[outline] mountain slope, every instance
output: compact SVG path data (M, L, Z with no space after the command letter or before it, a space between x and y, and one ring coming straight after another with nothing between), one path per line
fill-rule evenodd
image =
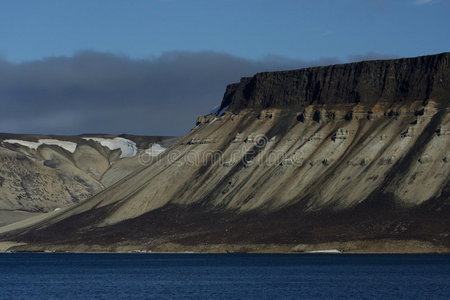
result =
M55 210L82 201L92 196L140 167L138 152L142 152L152 143L162 143L166 145L170 138L160 137L134 137L140 144L136 144L133 140L115 136L99 135L71 136L53 136L0 134L0 224L6 224L35 214Z
M345 251L423 251L448 251L450 244L450 224L448 220L450 199L450 54L445 54L389 61L374 61L290 71L258 74L228 87L218 114L199 117L196 127L157 158L149 159L148 164L88 200L41 220L26 224L19 224L1 229L3 240L27 243L16 250L98 250L143 249L158 251L300 251L325 247L337 247Z

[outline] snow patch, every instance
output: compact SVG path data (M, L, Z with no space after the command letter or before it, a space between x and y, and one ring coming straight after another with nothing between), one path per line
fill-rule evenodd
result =
M305 253L321 253L325 254L330 253L328 254L333 253L340 253L342 252L336 249L328 249L326 250L319 250L305 251Z
M37 150L38 147L42 145L54 145L64 149L72 153L76 150L77 144L73 142L64 141L53 139L39 139L38 142L25 141L23 140L8 139L3 141L10 144L18 144L29 148L35 150Z
M120 158L137 156L138 150L136 143L130 140L124 138L118 137L111 139L103 138L83 137L83 139L87 140L91 140L100 143L101 145L106 147L112 150L120 149L121 153Z
M211 115L209 114L216 114L219 110L221 105L220 104L216 106L207 114Z
M167 149L163 147L159 144L153 144L150 148L146 150L146 153L151 156L157 156L162 153Z
M27 147L31 149L37 150L37 149L41 144L42 143L34 142L19 140L12 139L8 139L3 141L6 143L13 144L18 144Z
M228 110L229 106L227 106L221 109L220 108L221 105L219 105L215 107L206 115L214 115L212 114L216 115L217 118L219 118L224 115L224 113Z
M229 106L227 106L221 109L221 110L216 113L216 117L219 118L224 115L227 110L228 110Z
M215 118L207 124L209 125L215 122L216 121L225 114L226 111L228 110L229 106L227 106L219 110L220 109L220 105L218 106L217 106L208 114L210 115L214 114L215 116Z
M55 145L60 147L72 153L74 153L77 147L77 144L73 142L63 141L52 139L40 139L39 142L46 145Z

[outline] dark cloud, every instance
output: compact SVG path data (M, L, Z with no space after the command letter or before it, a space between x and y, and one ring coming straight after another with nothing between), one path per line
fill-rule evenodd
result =
M303 61L274 56L269 56L260 60L250 60L222 53L208 52L170 52L153 59L133 59L126 56L91 51L79 52L71 57L52 57L41 60L14 64L0 58L0 132L74 134L91 132L102 133L126 133L150 135L182 135L192 127L197 116L204 113L219 104L227 84L238 81L241 77L264 71L282 70L344 62L336 58L331 58L315 61ZM382 58L387 56L370 53L366 55L349 57L347 61Z

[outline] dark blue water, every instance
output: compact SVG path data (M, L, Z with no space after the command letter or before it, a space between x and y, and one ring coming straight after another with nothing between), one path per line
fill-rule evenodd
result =
M0 299L59 299L63 298L80 299L105 299L182 298L186 299L207 298L246 299L290 299L323 298L346 299L353 298L402 299L439 298L446 299L450 297L450 256L444 255L207 255L185 254L0 254Z

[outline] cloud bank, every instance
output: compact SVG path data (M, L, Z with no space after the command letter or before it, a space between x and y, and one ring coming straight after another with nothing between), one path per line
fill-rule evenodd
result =
M331 64L345 62L336 58L328 58L316 61L295 60L274 56L270 56L260 60L252 60L216 52L169 52L152 59L133 59L126 56L92 51L78 52L70 57L54 57L17 64L0 59L0 132L57 134L104 133L124 133L148 135L182 135L192 128L197 116L206 113L219 104L227 84L238 81L240 77L252 75L257 72L292 69L310 66ZM353 61L393 57L372 53L364 55L351 56L345 61Z

